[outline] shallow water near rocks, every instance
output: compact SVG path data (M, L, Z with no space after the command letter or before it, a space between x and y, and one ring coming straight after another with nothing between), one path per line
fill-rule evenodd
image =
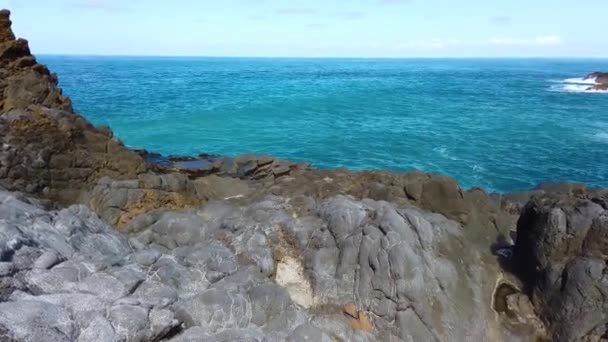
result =
M381 169L400 171L416 169L454 176L463 187L481 186L491 191L526 190L544 181L575 181L608 188L608 93L589 93L567 81L597 70L608 71L608 60L510 59L271 59L41 56L40 60L57 73L65 94L71 97L77 111L96 124L109 126L129 146L171 155L197 155L201 153L232 155L252 152L297 161L310 161L318 168Z

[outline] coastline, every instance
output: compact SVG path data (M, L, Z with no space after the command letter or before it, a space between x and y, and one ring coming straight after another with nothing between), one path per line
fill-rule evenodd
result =
M527 193L489 194L479 187L463 191L453 178L421 172L318 170L305 163L294 163L267 156L244 155L233 158L209 156L170 158L125 147L109 128L95 127L73 110L71 102L58 87L58 78L31 55L27 41L14 38L8 12L0 11L0 204L0 339L76 341L123 340L130 341L324 341L339 340L358 341L525 340L599 340L608 335L608 276L608 189L587 189L584 185L570 183L546 184Z
M311 161L315 167L326 169L344 167L354 170L389 169L400 173L416 169L455 177L464 189L480 186L491 192L526 191L545 181L574 181L607 188L608 180L601 172L603 155L605 119L595 113L605 106L606 98L585 93L587 85L577 92L566 89L565 78L582 77L590 70L608 68L608 64L596 63L495 62L480 65L465 61L445 64L441 62L407 63L325 63L305 62L285 65L280 62L140 62L136 60L70 62L59 58L45 60L61 77L61 85L84 116L94 124L111 126L128 147L141 148L164 154L195 155L202 152L234 157L249 152L269 155L289 161ZM501 76L512 69L518 71L509 77ZM365 86L373 84L381 86L366 91ZM298 87L288 85L293 77ZM443 71L457 74L446 78ZM221 70L233 70L225 76ZM340 87L332 92L332 83ZM433 95L441 88L442 96ZM460 93L470 94L464 100ZM88 87L79 87L85 80Z

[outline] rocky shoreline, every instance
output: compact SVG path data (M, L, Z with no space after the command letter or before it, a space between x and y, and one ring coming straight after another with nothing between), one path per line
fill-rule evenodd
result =
M143 151L130 151L106 128L95 127L79 116L57 86L57 77L31 55L27 41L13 36L8 10L0 11L0 341L488 341L600 341L608 339L608 189L590 189L580 184L546 184L527 193L489 194L479 188L463 191L452 178L418 172L396 173L381 171L316 170L305 163L293 163L266 156L247 155L234 158L211 156L168 158Z

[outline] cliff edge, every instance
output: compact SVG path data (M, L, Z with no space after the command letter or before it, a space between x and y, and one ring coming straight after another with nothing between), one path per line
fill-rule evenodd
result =
M133 177L146 170L142 157L126 148L118 140L113 138L110 130L96 128L74 112L70 101L57 86L57 76L49 71L47 67L38 63L31 54L26 39L16 39L11 29L10 12L3 9L0 13L0 186L13 191L20 191L40 196L61 204L74 203L83 191L91 187L102 176L123 177Z

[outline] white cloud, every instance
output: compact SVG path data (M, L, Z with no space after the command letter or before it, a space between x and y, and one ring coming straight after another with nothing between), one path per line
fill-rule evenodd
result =
M410 47L428 49L442 49L447 47L460 46L466 45L466 42L459 39L449 39L434 38L430 39L413 40L401 45L404 47Z
M543 36L537 36L533 38L501 38L503 37L489 39L489 43L493 45L521 46L532 46L537 45L546 46L550 46L561 45L562 41L561 37L554 35L545 35Z

